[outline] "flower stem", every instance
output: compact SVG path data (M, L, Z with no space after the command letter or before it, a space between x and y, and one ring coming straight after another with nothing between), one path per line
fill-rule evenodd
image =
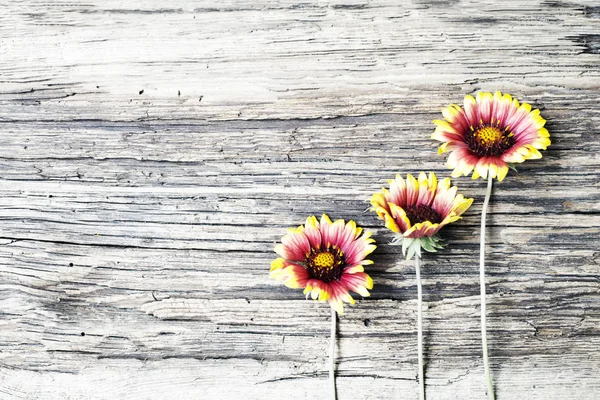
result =
M425 400L424 370L423 361L423 343L422 320L422 289L420 271L420 259L418 255L415 255L415 267L417 283L418 301L417 319L418 329L418 366L419 388L420 393L419 398L421 400Z
M495 399L494 390L489 365L487 339L486 316L486 298L485 275L485 242L486 218L487 210L491 195L492 187L492 179L491 172L488 170L488 181L486 194L482 210L480 238L480 281L481 303L481 324L482 346L485 375L487 386L488 398L491 400Z
M329 371L329 375L331 395L332 400L337 400L336 384L335 379L335 356L336 338L336 334L337 316L336 312L332 307L331 312L331 339L330 348Z

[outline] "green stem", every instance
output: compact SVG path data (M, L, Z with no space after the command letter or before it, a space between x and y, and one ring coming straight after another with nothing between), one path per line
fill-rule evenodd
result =
M419 256L415 254L415 267L417 284L418 300L417 318L418 330L418 361L419 395L419 400L425 400L424 370L423 361L423 342L422 319L422 290L420 270L420 260Z
M488 178L487 189L482 210L480 240L480 281L481 303L481 324L482 346L485 375L489 400L494 400L495 396L489 365L487 339L486 316L486 298L485 275L485 242L486 218L487 210L491 195L492 187L492 180L491 171L488 171Z
M331 396L332 400L337 400L336 384L335 377L335 358L336 336L336 332L337 316L336 312L332 307L331 312L331 339L330 348L329 371L329 376Z

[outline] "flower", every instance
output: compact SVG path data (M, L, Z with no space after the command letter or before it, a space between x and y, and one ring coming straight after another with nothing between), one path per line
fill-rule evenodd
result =
M441 247L440 240L436 235L443 226L458 220L463 213L471 206L473 199L467 199L462 195L457 193L457 186L450 187L450 179L446 178L438 182L435 175L432 171L428 176L421 171L418 180L408 173L406 181L398 174L395 180L389 180L390 190L385 189L372 195L370 202L372 206L371 211L375 211L381 219L385 221L385 226L392 231L400 235L398 240L403 242L403 251L406 255L406 248L414 243L416 247L409 251L408 260L415 253L420 254L421 247L428 251L434 251Z
M449 168L453 168L452 177L467 176L473 171L473 180L480 177L487 178L489 172L492 178L502 181L508 173L509 166L515 163L520 163L528 159L538 159L542 157L539 149L545 150L551 143L548 130L544 128L546 120L541 117L538 109L531 111L532 107L526 103L521 104L508 94L481 92L475 98L470 95L464 97L464 109L454 103L442 110L445 120L435 120L436 128L431 138L443 142L438 149L439 154L451 151L447 162Z
M281 239L281 244L275 245L275 251L280 257L271 262L270 277L281 281L290 288L304 288L304 294L320 302L328 302L332 308L340 314L343 314L343 302L354 304L354 300L349 293L349 289L365 297L370 295L367 289L372 289L373 283L371 277L364 272L364 265L372 264L371 260L365 260L366 256L374 251L376 247L370 233L356 226L354 220L347 223L341 218L333 222L325 213L318 222L315 216L307 217L305 224L295 229L288 229L288 234Z

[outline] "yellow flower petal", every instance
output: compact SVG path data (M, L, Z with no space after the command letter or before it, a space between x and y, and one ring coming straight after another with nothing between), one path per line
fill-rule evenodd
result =
M476 105L477 101L476 100L473 96L469 95L467 95L464 97L464 101L465 107L468 104Z
M358 286L353 289L353 291L354 291L363 297L369 297L370 295L369 291L365 287L361 286ZM372 288L372 279L371 280L369 276L370 282L370 288Z
M364 272L364 268L363 265L355 265L355 266L348 268L347 267L344 271L344 273L352 274L360 272Z
M323 214L320 221L320 224L325 224L332 225L332 221L331 220L327 214Z
M483 160L480 160L475 167L475 169L480 176L485 179L487 179L488 173L488 167Z
M270 272L284 268L285 264L284 265L285 261L283 258L277 258L271 262L271 265Z
M344 309L343 304L341 300L333 300L329 302L330 306L339 314L342 315L344 311Z
M509 170L509 168L506 164L498 169L498 180L499 182L503 181L507 174Z
M443 109L442 113L444 117L447 121L452 123L455 119L460 113L459 109L455 108L455 106L454 105L450 105L450 106Z

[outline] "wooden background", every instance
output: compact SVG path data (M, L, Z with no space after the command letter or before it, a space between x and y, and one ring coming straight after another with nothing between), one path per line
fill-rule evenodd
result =
M326 399L329 309L267 278L274 245L286 230L313 214L350 219L373 231L379 245L370 272L376 284L370 297L348 308L339 325L338 383L340 399L417 398L414 270L389 243L392 238L364 201L397 173L435 171L441 178L450 174L429 136L442 107L480 90L507 92L541 109L554 142L541 160L528 161L494 188L490 219L488 255L490 357L499 400L596 400L600 391L600 112L600 7L596 1L465 1L461 0L287 1L28 1L1 2L0 9L0 399ZM484 386L479 334L478 221L486 183L465 177L453 181L476 201L463 220L445 229L449 248L424 259L425 329L427 392L430 399L484 399Z

